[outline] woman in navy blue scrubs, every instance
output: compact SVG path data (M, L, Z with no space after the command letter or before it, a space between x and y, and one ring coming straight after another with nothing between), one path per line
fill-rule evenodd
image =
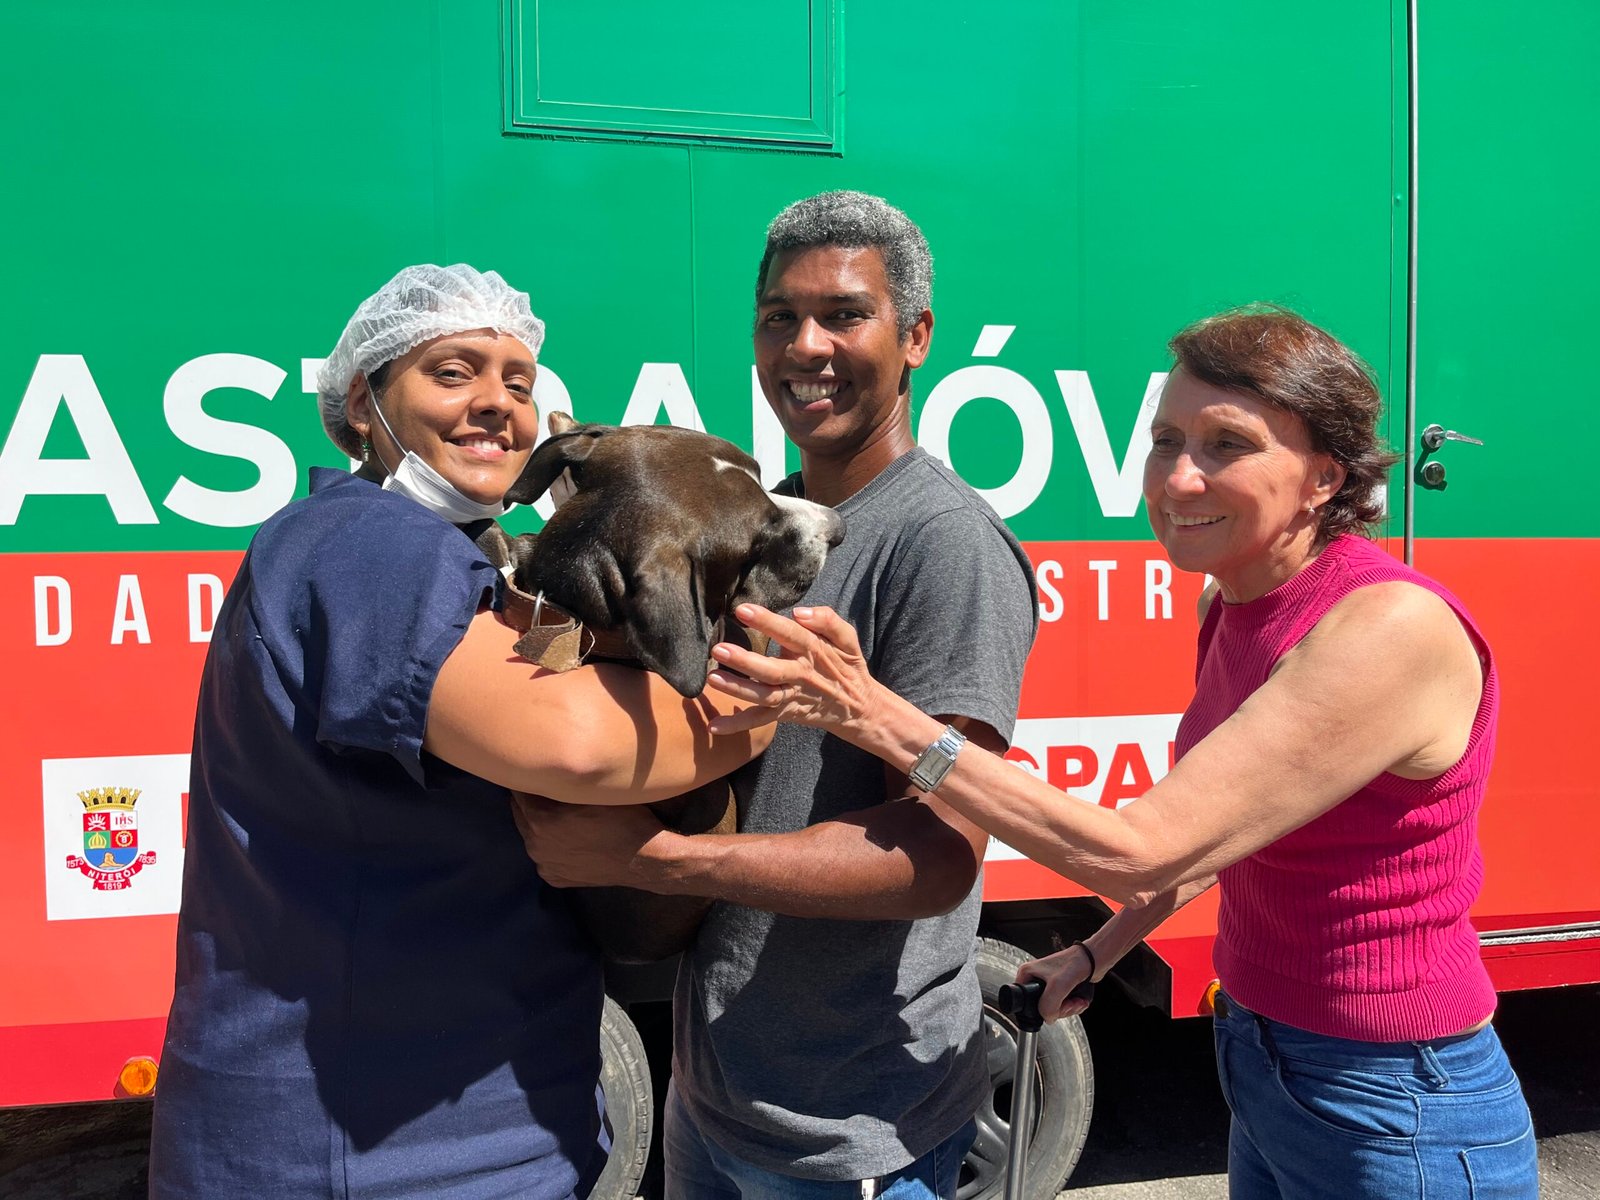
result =
M607 665L551 675L516 660L516 634L496 613L503 579L473 543L530 457L539 417L531 397L544 330L523 295L491 272L429 266L406 269L358 309L318 377L324 425L337 445L364 464L355 473L313 468L310 492L260 527L217 619L198 699L175 993L161 1066L150 1169L152 1197L522 1197L557 1200L583 1195L597 1173L600 964L558 892L542 883L511 818L510 790L593 804L639 803L678 794L748 761L765 740L708 738L707 722L728 700L686 701L655 675Z

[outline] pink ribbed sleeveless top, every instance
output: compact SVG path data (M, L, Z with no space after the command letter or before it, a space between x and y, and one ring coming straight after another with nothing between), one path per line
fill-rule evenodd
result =
M1485 671L1483 692L1466 751L1456 764L1435 779L1415 781L1385 773L1319 817L1220 873L1221 902L1213 962L1224 989L1244 1006L1270 1018L1324 1035L1375 1041L1421 1040L1459 1032L1491 1014L1496 1000L1467 914L1480 889L1483 867L1475 828L1494 748L1498 701L1497 679L1488 647L1462 604L1443 587L1395 560L1365 538L1346 536L1333 540L1314 561L1269 594L1241 605L1213 601L1200 631L1196 694L1179 727L1176 749L1180 759L1266 681L1275 662L1297 644L1335 603L1357 588L1398 579L1435 592L1451 606L1476 645Z

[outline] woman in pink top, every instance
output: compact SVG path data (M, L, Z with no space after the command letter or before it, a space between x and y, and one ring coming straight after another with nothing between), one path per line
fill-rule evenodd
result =
M820 726L906 770L934 796L1045 865L1125 906L1090 938L1022 969L1047 983L1041 1008L1052 1019L1082 1011L1082 990L1185 902L1219 882L1217 1042L1220 1081L1231 1109L1230 1195L1238 1197L1532 1197L1538 1192L1533 1130L1519 1086L1489 1022L1496 1002L1468 915L1483 875L1475 824L1492 756L1499 695L1491 652L1467 612L1443 587L1385 555L1365 534L1381 514L1380 488L1393 461L1376 436L1380 399L1367 367L1335 338L1284 309L1250 308L1200 321L1170 343L1176 362L1154 416L1143 490L1153 531L1176 566L1213 577L1202 600L1196 696L1180 724L1175 768L1139 800L1117 811L1071 801L1045 782L958 738L870 678L851 628L828 609L796 609L794 622L758 609L739 615L786 648L778 659L718 646L714 686L765 707L714 722L728 733L773 718Z

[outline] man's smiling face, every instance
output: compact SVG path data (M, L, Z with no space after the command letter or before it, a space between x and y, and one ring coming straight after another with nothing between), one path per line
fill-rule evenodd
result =
M850 458L888 424L907 419L909 398L903 385L908 371L920 365L927 355L931 318L920 319L903 338L899 333L881 252L872 247L815 246L777 253L770 263L758 301L754 343L757 372L764 393L789 438L806 454L826 458Z

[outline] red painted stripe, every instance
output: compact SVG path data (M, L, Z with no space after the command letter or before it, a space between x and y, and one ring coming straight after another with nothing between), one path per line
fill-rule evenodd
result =
M9 782L0 800L0 911L7 923L8 970L0 987L0 1053L12 1069L0 1081L0 1104L51 1103L108 1097L128 1056L156 1053L170 996L174 929L172 917L45 921L40 772L41 759L187 752L204 642L189 642L188 574L205 572L231 582L241 554L202 553L0 555L0 656L19 685L0 689L0 776ZM1418 546L1417 564L1461 594L1494 646L1504 683L1497 763L1481 826L1489 879L1474 918L1482 929L1529 927L1592 919L1600 909L1600 878L1593 869L1594 847L1600 843L1600 787L1590 765L1594 713L1589 681L1600 677L1600 642L1588 617L1600 588L1600 540L1424 540ZM1031 718L1179 713L1191 697L1198 577L1164 574L1153 543L1037 543L1027 547L1041 573L1041 598L1049 612L1026 674L1021 715ZM1485 955L1499 988L1533 987L1600 980L1600 944L1585 942L1494 948ZM1158 932L1153 943L1173 968L1173 1012L1192 1011L1209 978L1215 896L1197 900ZM986 873L989 900L1083 896L1085 892L1032 862L990 863ZM35 577L66 578L73 594L73 638L66 646L35 646ZM110 644L120 576L137 575L152 642Z
M1484 959L1497 991L1508 991L1600 982L1600 938L1568 942L1551 942L1489 947L1484 950Z
M162 1018L0 1028L0 1107L64 1103L115 1098L118 1073L129 1058L140 1056L159 1057L167 1022Z

